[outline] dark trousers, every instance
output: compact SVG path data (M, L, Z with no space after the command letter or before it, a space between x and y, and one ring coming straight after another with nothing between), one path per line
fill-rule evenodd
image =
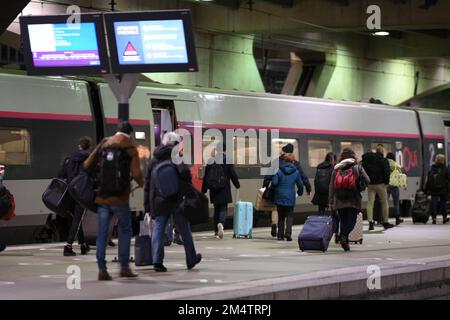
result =
M349 207L347 208L338 209L339 216L341 225L340 228L342 238L343 237L348 238L348 236L354 228L355 227L358 211L358 209Z
M394 187L390 186L387 188L388 198L388 200L390 196L392 196L394 209L394 214L396 218L400 218L400 192L398 187Z
M280 238L285 238L283 237L288 236L290 237L292 233L293 217L293 211L294 207L292 206L277 206L278 216L278 233L277 237ZM286 230L284 229L285 227L285 218L286 220Z
M228 205L226 204L214 204L214 226L215 234L219 233L218 232L217 224L220 223L225 227L225 225L227 214L227 209Z
M437 216L438 213L441 213L444 219L447 218L447 202L448 196L446 192L445 194L433 196L431 197L432 203L432 219L435 220Z
M74 207L73 217L71 226L68 234L67 243L72 245L76 237L78 238L78 243L80 244L84 244L85 240L82 225L82 220L84 212L84 208L77 204Z

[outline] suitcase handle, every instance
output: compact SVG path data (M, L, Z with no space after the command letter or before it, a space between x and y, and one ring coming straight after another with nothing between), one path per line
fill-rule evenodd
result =
M236 189L236 202L239 202L240 200L240 190L238 189Z

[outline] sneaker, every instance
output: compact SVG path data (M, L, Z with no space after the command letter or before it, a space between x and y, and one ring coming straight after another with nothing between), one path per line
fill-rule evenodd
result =
M374 230L374 222L369 222L369 229L367 230L372 231Z
M90 251L90 247L86 244L82 244L81 246L80 244L81 255L85 255Z
M284 237L277 237L277 240L280 241L284 241Z
M404 220L400 218L396 218L396 225L398 225L404 222Z
M129 268L122 268L120 272L120 277L133 278L138 277L138 274L131 272L133 271Z
M385 230L390 228L394 227L394 225L389 223L383 223L383 226Z
M218 223L217 225L218 231L217 235L218 235L220 239L223 239L224 233L224 228L222 224L223 223Z
M277 235L277 226L276 224L272 224L271 229L271 235L272 237L276 237Z
M76 254L73 250L71 245L65 245L64 248L63 252L63 256L76 256Z
M6 245L4 244L0 244L0 252L4 251L6 249Z
M164 246L170 246L172 242L168 240L164 242Z
M180 237L176 237L174 241L174 243L175 243L179 245L184 245L184 243L181 239Z
M449 218L444 218L443 223L444 224L448 223L450 220Z
M157 272L167 272L167 268L161 263L156 263L158 264L154 264L154 270Z
M216 233L215 237L216 239L220 239L218 235Z
M292 240L291 236L286 236L286 241L292 241Z
M432 222L433 225L437 224L436 223L436 219L433 219Z
M117 245L112 241L114 240L109 240L108 245L109 246L114 247Z
M187 266L188 270L190 270L201 261L202 257L202 255L201 254L197 254L196 257L195 263L193 265L189 265Z
M112 280L112 278L107 271L100 271L98 275L98 280L101 281L108 281Z

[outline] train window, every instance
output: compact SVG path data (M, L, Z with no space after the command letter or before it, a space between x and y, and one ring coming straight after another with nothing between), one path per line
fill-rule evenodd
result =
M387 153L392 152L393 148L392 144L384 142L374 142L371 144L371 148L372 152L375 152L376 150L377 145L382 144L384 147L384 156L388 155L387 154Z
M340 143L341 147L341 151L340 149L341 153L343 149L348 148L352 149L355 153L358 160L361 160L364 153L364 146L362 142L356 142L344 141Z
M309 166L311 167L315 167L324 160L327 153L332 151L332 142L327 140L309 140L308 143L308 158Z
M28 130L24 129L10 129L0 128L0 163L8 165L29 165L31 161L30 148L30 136Z
M294 146L294 150L293 153L296 159L299 160L299 150L298 143L296 139L289 139L280 138L276 139L272 139L272 157L273 159L277 158L280 154L282 148L289 143L290 143Z

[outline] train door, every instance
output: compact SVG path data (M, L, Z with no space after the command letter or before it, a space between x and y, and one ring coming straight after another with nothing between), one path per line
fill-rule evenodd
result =
M163 137L164 133L172 131L176 128L176 120L174 104L174 100L158 99L151 99L151 104L153 116L152 131L153 138L151 143L153 149L160 145Z

